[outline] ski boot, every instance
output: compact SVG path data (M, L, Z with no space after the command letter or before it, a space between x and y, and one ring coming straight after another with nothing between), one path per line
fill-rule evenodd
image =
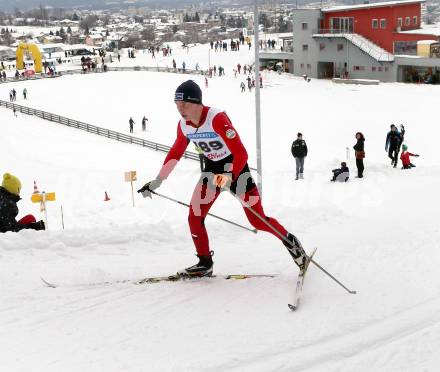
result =
M212 276L213 270L213 263L212 258L213 252L210 252L210 255L206 256L202 256L196 255L199 259L198 263L185 269L178 271L177 274L182 277L191 278L201 277Z
M292 257L294 261L297 265L301 271L305 269L307 264L307 256L301 244L297 238L292 234L288 233L286 237L289 242L285 241L283 241L283 243L286 247L289 253Z

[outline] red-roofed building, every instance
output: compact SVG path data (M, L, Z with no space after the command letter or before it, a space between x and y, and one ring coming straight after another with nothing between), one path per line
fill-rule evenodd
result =
M426 34L420 33L415 34L404 32L420 29L421 21L421 5L426 0L411 0L407 1L394 1L378 3L347 6L337 6L322 9L323 16L321 30L329 30L330 32L339 31L353 32L361 35L373 42L390 53L395 53L395 43L424 40L431 40L438 41L438 36L427 33Z
M378 3L321 8L293 9L293 50L281 52L276 54L261 52L260 59L272 62L276 59L283 62L294 75L315 78L332 78L372 80L387 82L425 82L440 83L440 28L429 27L421 24L421 5L426 0L403 0Z

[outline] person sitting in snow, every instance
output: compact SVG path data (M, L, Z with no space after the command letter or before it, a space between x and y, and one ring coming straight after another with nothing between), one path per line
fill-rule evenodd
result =
M400 158L402 162L402 169L409 169L413 167L415 167L415 165L411 163L410 158L410 156L419 157L419 155L418 154L414 154L407 151L408 147L406 144L402 145L402 152Z
M337 181L340 182L347 182L349 178L349 169L346 164L346 162L342 162L341 164L341 168L335 169L332 170L333 174L333 178L330 180L333 182Z
M21 184L20 180L16 177L8 173L4 173L2 185L0 188L0 233L4 233L10 231L17 232L23 229L45 230L45 223L41 220L37 222L33 215L27 215L16 222L16 217L18 213L17 201L21 200L20 196Z

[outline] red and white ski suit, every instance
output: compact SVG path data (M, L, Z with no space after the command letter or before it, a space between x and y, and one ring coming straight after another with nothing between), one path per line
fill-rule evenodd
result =
M202 149L206 159L204 171L194 190L191 201L188 220L191 233L198 255L203 256L210 255L209 241L204 221L207 214L222 190L212 184L213 174L229 174L232 178L231 190L238 196L252 207L252 209L268 222L285 237L287 233L286 229L275 219L265 215L258 190L250 174L247 162L248 157L247 152L229 118L224 112L204 105L200 121L198 126L182 118L179 122L177 130L177 137L164 162L158 176L162 180L166 179L183 155L190 141L194 142L198 148ZM246 208L243 209L249 221L256 229L269 232L280 239L278 235Z

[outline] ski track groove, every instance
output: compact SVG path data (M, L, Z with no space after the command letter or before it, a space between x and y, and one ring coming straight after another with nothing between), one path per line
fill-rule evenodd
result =
M366 352L380 348L399 341L404 337L409 337L427 328L440 323L435 318L440 311L440 295L432 299L392 315L372 325L367 326L353 332L332 338L328 336L321 340L314 340L311 344L293 348L286 347L280 352L271 352L264 355L253 356L233 364L227 363L206 368L206 372L222 370L235 371L268 371L266 370L293 372L306 371L314 371L318 368L328 371L326 363L338 356L337 360L331 363L339 363L341 359L354 358ZM405 323L405 319L422 319L406 327L399 326ZM345 345L350 345L348 350L344 350Z

